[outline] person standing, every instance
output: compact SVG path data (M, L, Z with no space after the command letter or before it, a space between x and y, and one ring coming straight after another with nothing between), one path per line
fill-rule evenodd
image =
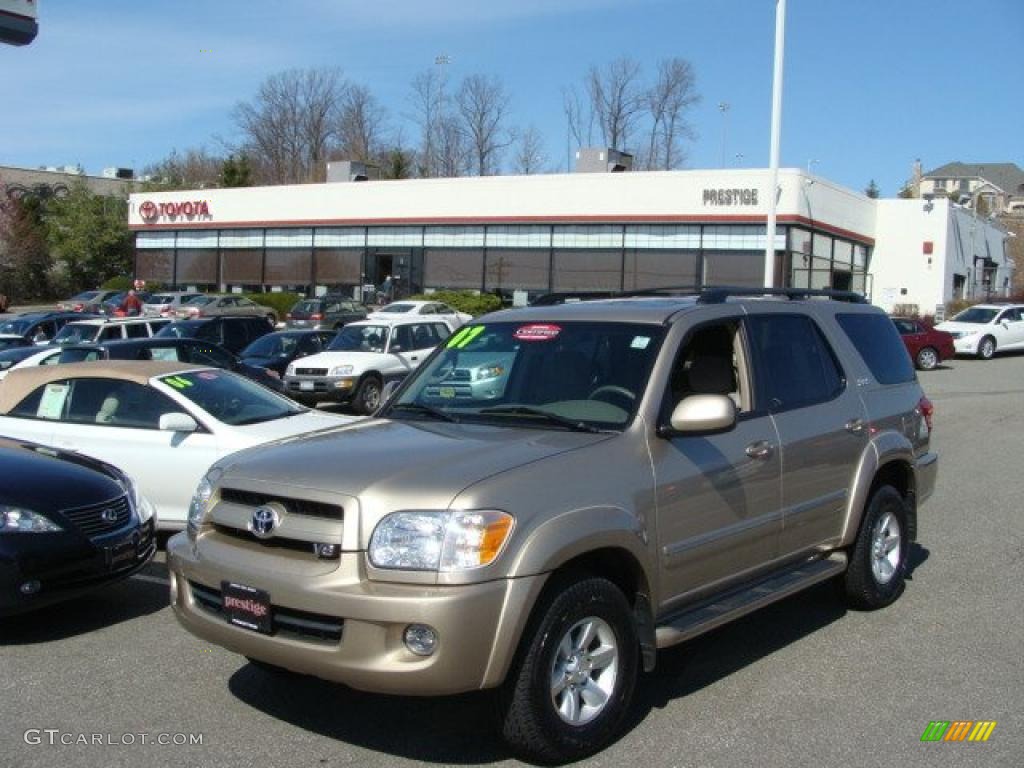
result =
M125 316L136 316L140 314L142 309L142 303L136 294L134 290L129 290L119 308L124 312Z

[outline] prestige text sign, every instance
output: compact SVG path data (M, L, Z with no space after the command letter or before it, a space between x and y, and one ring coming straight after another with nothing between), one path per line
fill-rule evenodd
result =
M704 189L702 193L704 206L758 206L758 188L719 188L717 189Z

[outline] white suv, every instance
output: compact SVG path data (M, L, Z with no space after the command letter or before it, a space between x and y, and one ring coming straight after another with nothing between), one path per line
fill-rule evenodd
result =
M331 402L350 403L359 413L373 413L379 405L384 384L391 381L399 381L423 362L437 346L451 335L452 329L445 320L420 316L396 317L353 322L345 326L332 341L326 351L297 360L288 366L284 380L287 394L303 403Z
M59 345L89 343L99 343L124 339L147 338L154 335L171 321L167 319L139 318L112 319L100 318L77 321L66 324L56 335L50 344Z
M958 355L974 355L981 359L991 359L997 351L1004 351L1024 349L1024 305L1016 304L979 304L963 310L950 320L937 325L936 329L950 333L954 339L955 350Z

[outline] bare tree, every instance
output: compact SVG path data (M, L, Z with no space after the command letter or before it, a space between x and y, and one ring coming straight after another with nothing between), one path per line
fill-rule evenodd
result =
M210 154L205 148L190 148L181 153L175 148L167 157L144 169L143 174L148 180L144 182L144 187L150 191L196 189L219 186L219 180L224 158Z
M440 165L439 152L441 128L447 109L447 97L445 92L446 78L442 71L435 69L428 69L416 76L413 81L410 99L413 110L412 119L420 129L420 144L418 152L419 175L425 177L436 176Z
M383 139L385 130L386 112L367 87L353 84L347 90L342 100L339 117L338 136L338 152L345 159L367 162L378 162L382 153Z
M436 129L437 136L435 176L448 177L464 176L469 172L471 157L471 151L466 140L466 136L456 116L449 113L441 117Z
M566 116L568 131L574 141L577 148L593 145L594 114L588 103L582 98L575 87L570 87L562 89L563 101L563 108Z
M480 176L497 173L501 151L512 142L503 127L503 124L508 106L509 98L499 78L476 74L464 79L455 97L456 106L472 157L473 172Z
M311 69L307 70L290 70L268 77L261 85L252 101L238 104L233 115L244 137L244 145L257 168L269 183L295 183L324 180L326 160L337 135L339 111L348 86L339 69Z
M513 160L513 169L516 173L524 175L531 175L542 171L542 167L547 163L547 157L544 151L543 135L535 125L530 125L527 129L515 132Z
M631 136L643 107L643 92L640 80L640 65L634 60L627 58L619 58L607 65L603 71L591 65L586 78L587 90L592 110L606 146L621 150L628 149Z
M686 114L701 99L696 92L695 77L692 65L687 60L677 57L659 61L657 82L645 93L646 108L651 119L649 140L644 165L648 169L668 170L680 167L685 162L686 154L680 143L683 138L692 138L694 134Z

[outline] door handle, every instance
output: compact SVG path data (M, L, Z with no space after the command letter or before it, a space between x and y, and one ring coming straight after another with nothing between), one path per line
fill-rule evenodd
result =
M774 452L774 446L770 443L766 441L757 441L747 446L745 450L746 454L751 458L760 460L764 460L770 458Z
M419 360L418 356L413 356L409 359L411 359L411 361L415 362Z
M859 435L865 431L866 425L863 419L859 418L855 418L848 421L844 426L845 429L852 434Z

